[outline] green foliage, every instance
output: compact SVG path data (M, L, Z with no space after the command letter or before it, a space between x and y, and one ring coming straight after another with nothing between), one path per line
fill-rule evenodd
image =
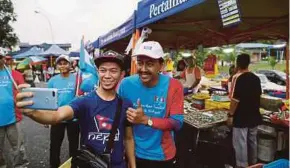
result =
M13 29L11 25L11 23L16 21L16 14L14 13L14 9L13 4L11 0L0 0L0 47L7 47L11 48L13 46L17 43L18 39L15 33L13 33Z
M200 45L196 51L195 52L196 62L197 66L202 67L203 67L204 62L208 55L208 50L203 48L201 45Z
M224 59L224 61L228 62L232 64L235 62L236 57L238 54L234 51L230 53L226 53Z
M268 62L260 61L262 62L254 63L250 64L249 70L254 72L258 70L272 70L272 68L269 64ZM286 63L281 63L283 64L278 64L275 66L275 70L277 70L285 72ZM231 66L227 66L221 67L220 65L219 70L219 72L222 73L228 73L229 67Z
M223 52L223 48L219 47L218 48L214 50L210 50L209 53L212 54L216 55L219 60L221 60L225 61L226 54Z
M268 59L268 63L272 68L273 69L274 69L276 65L278 62L277 62L275 57L273 56L269 56Z
M206 59L208 54L207 49L203 49L202 47L198 47L200 48L196 50L194 54L196 58L196 63L199 67L203 67L204 60ZM173 61L175 62L175 65L177 65L177 62L182 59L183 59L182 54L182 53L186 52L189 53L187 52L191 52L193 51L181 49L177 51Z

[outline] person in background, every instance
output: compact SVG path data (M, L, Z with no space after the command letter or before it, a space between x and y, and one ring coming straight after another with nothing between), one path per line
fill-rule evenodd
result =
M231 83L232 85L232 80L233 76L237 73L237 69L236 69L235 65L231 65L233 66L230 66L229 70L229 74L230 76L228 80L227 89L229 93L230 96L232 91L232 87Z
M28 69L24 70L24 74L23 72L24 76L25 82L31 85L31 87L35 87L34 80L34 76L32 68L32 66L33 65L29 64Z
M125 71L125 77L130 76L131 68L131 63L132 59L131 61L131 56L127 55L124 56Z
M23 118L22 115L21 111L17 108L15 108L17 122L16 125L17 130L15 132L17 131L18 133L18 140L19 156L19 160L20 158L19 164L26 165L30 164L29 163L26 152L25 146L25 142L24 133L22 129L22 125L21 122ZM11 70L12 74L11 73L13 80L18 84L16 85L19 85L24 83L24 79L21 73L16 70L14 70L12 69L13 65L13 58L10 56L5 56L5 64L7 67L7 68ZM14 96L15 98L15 94L19 91L15 90L14 92ZM18 79L16 80L14 80L14 79Z
M76 119L73 119L68 121L64 121L58 124L52 125L50 131L50 167L55 168L59 167L60 163L60 151L62 143L64 138L65 131L66 129L69 145L69 153L70 157L75 155L78 148L79 140L79 125ZM67 105L75 98L76 94L77 75L70 73L71 61L69 57L65 55L60 55L56 60L56 64L57 68L60 72L60 74L53 77L48 81L48 88L54 88L58 89L58 105L59 107Z
M43 76L43 81L46 82L47 80L48 78L49 80L49 76L47 72L47 64L45 63L43 64L42 65L42 70L41 68Z
M185 81L183 85L185 94L186 93L196 93L198 90L198 86L201 80L201 72L200 68L196 65L196 61L192 54L190 53L183 53L182 56L186 64L186 67L182 74L181 73L181 78L185 80Z
M49 79L53 77L55 72L55 69L52 65L50 68L49 66L47 72L49 75Z
M5 62L6 66L10 68L12 71L13 67L13 60L12 56L5 56Z
M174 131L178 131L182 127L183 121L183 89L181 83L176 79L160 74L160 71L163 66L163 58L164 54L161 45L157 42L153 41L149 41L141 44L134 56L137 56L137 69L138 75L134 75L123 79L119 87L119 92L120 96L131 101L134 107L127 110L127 119L133 124L133 130L135 142L135 151L137 168L173 168L175 164L176 147L174 141Z
M165 59L164 57L164 66L165 64L163 74L169 76L169 77L173 77L174 63L169 55L166 55Z
M174 78L179 79L181 78L181 74L183 73L186 68L186 64L184 60L182 59L183 60L179 60L177 64L176 71L174 75Z
M87 95L77 98L67 105L61 107L56 111L23 109L23 113L32 119L43 124L56 124L66 120L70 120L75 117L79 120L81 131L81 140L82 144L92 149L94 153L99 154L103 153L106 145L118 106L119 101L122 100L122 104L120 120L111 157L112 168L136 168L134 150L134 142L132 129L132 125L126 120L126 110L130 107L132 107L132 103L125 99L121 99L116 93L115 89L121 77L124 76L124 64L122 58L115 55L104 53L101 57L97 58L97 65L100 82L100 87ZM17 105L21 108L31 104L34 102L27 101L23 101L23 98L31 97L32 93L25 92L27 93L19 93L17 96L18 100ZM125 153L127 154L128 165L126 164Z
M72 64L72 71L74 72L78 72L79 70L78 64L78 60L74 60Z
M236 62L237 68L237 74L233 76L232 83L232 91L230 108L228 122L229 125L233 125L233 145L235 152L236 162L237 168L245 168L256 163L257 161L257 126L262 124L262 117L259 110L260 106L260 97L262 93L260 79L254 73L250 72L248 68L250 63L250 56L247 54L238 55Z
M12 151L13 158L12 162L14 167L25 167L29 163L25 155L24 149L20 150L21 146L23 149L23 142L19 134L20 130L18 128L18 122L22 121L22 116L21 112L15 105L15 97L18 91L18 85L24 84L24 80L22 74L17 71L12 70L8 68L6 68L5 64L5 60L4 56L0 52L0 94L1 92L0 101L0 110L1 108L0 117L0 167L6 167L6 162L3 156L5 137L9 142L13 152Z

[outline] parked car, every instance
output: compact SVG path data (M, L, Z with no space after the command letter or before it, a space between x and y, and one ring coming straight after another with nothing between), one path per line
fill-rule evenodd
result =
M268 80L268 78L263 74L257 74L256 72L256 74L259 78L261 82L261 86L263 91L266 90L272 90L286 92L286 86L282 86L272 82Z
M287 86L286 85L286 73L280 71L274 70L258 70L257 73L260 74L264 74L270 81L279 85Z

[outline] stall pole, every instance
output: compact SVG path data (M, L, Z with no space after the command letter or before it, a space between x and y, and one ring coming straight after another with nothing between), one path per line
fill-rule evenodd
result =
M133 35L133 42L132 55L133 53L133 52L136 46L136 44L140 37L140 33L139 29L136 29L135 33ZM136 64L136 57L131 57L131 70L130 74L133 75L137 73Z
M50 56L50 66L53 67L53 63L52 56Z
M289 40L286 47L286 99L289 100Z

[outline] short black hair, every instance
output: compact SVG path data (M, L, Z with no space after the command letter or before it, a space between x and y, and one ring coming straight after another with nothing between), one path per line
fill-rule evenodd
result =
M124 63L124 59L122 55L114 51L111 50L107 51L103 53L99 57L94 60L96 61L94 61L96 66L97 66L98 69L100 65L106 62L113 62L117 64L118 64L121 69L121 70L125 70Z
M186 68L186 64L184 60L182 59L183 60L179 60L177 64L177 71L182 71ZM179 67L181 66L179 65L184 65L184 68L183 69Z
M95 59L94 63L95 61L95 65L96 65L98 69L100 66L100 65L106 62L113 62L119 65L120 69L123 71L125 69L124 66L124 62L121 60L116 58L110 57L101 57L97 59Z
M235 73L235 69L236 69L235 65L231 65L229 69L229 74L231 75Z
M238 54L236 62L237 68L243 69L247 69L250 63L250 58L249 54L246 54L244 53L239 55Z

